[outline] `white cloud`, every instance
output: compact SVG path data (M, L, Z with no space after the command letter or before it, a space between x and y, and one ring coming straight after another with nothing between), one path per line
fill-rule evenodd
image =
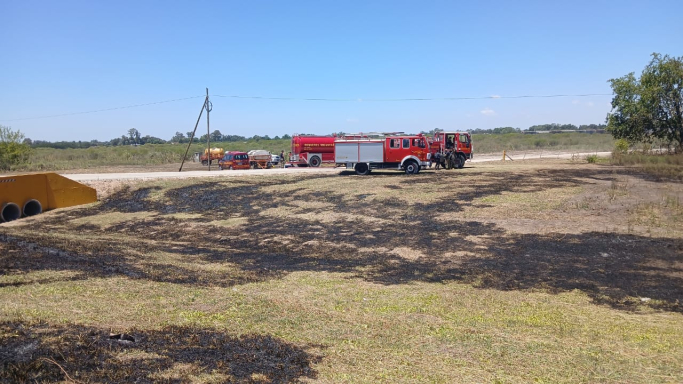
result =
M496 98L501 98L501 96L499 95L492 95L491 98L498 99Z
M496 115L496 112L493 110L489 108L486 108L482 110L481 109L480 113L486 115Z

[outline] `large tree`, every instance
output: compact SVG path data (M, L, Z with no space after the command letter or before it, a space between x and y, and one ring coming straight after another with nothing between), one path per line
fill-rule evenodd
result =
M654 53L650 62L642 72L640 78L636 78L635 74L631 73L620 78L609 80L615 96L612 101L612 110L607 119L607 129L615 138L627 140L631 142L650 142L655 139L662 139L675 144L679 150L683 149L683 57L671 57Z
M219 142L223 140L223 136L219 130L216 130L211 133L211 141L215 142Z
M130 136L130 141L136 144L139 144L140 142L140 137L141 137L140 133L137 129L133 128L131 128L128 130L129 138Z

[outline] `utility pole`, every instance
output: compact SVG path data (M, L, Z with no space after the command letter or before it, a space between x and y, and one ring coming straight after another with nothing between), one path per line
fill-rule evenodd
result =
M210 171L210 163L211 159L210 144L209 139L210 141L209 128L209 113L212 109L212 104L209 100L208 88L206 88L206 96L199 115L194 128L190 137L189 143L185 153L182 159L181 165L178 172L181 172L190 147L192 145L195 134L203 112L206 108L207 114L207 160Z
M206 88L206 95L205 108L207 112L207 150L209 155L208 158L208 169L210 172L211 168L211 157L210 138L210 134L209 115L212 108L211 102L209 100L209 95L208 88Z

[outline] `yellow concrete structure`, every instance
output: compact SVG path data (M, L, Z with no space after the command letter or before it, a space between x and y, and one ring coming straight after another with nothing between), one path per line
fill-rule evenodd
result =
M97 201L96 189L92 188L54 173L21 175L0 177L0 215L8 207L6 213L10 219L16 219L12 203L23 210L25 214L31 214L25 211L30 207L30 211L35 212L36 202L40 203L41 211L92 203ZM0 220L9 221L8 218L0 216Z

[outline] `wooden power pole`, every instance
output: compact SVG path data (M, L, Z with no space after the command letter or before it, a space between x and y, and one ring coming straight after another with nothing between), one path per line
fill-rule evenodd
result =
M179 172L181 172L190 147L193 142L194 137L199 123L203 112L206 108L207 114L207 158L209 169L210 171L211 159L210 145L209 122L209 113L212 109L212 104L209 99L208 87L206 90L206 96L191 136L185 153L182 159L180 169L179 167Z

